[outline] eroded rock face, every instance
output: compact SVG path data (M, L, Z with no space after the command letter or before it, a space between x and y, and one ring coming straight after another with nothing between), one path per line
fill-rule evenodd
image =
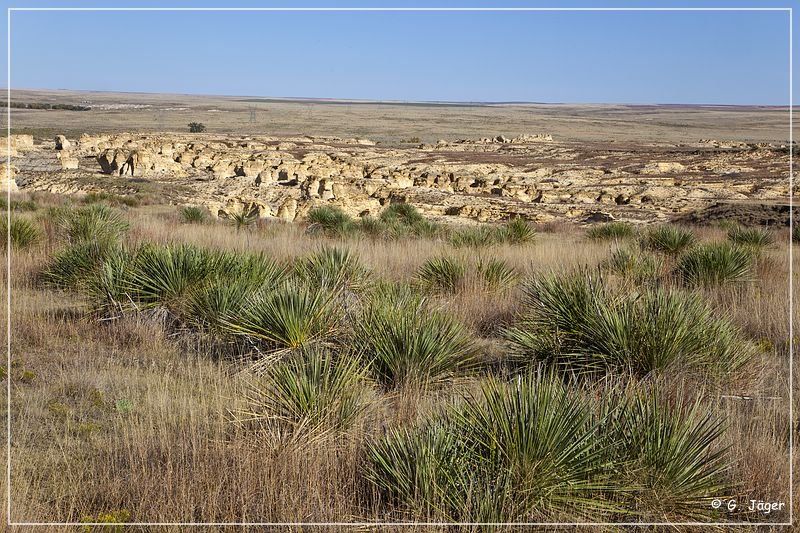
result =
M35 144L32 138L15 138L9 156L19 171L25 189L59 192L87 192L78 177L90 175L178 184L181 192L164 199L178 204L205 205L215 217L243 211L287 221L303 218L316 205L338 205L354 217L366 213L376 214L393 201L409 201L430 217L452 220L499 221L515 215L542 222L563 218L583 221L600 212L616 219L657 221L695 210L719 200L768 200L788 197L788 148L778 145L702 141L679 145L577 143L561 142L543 133L512 138L500 135L478 139L443 140L434 145L413 148L377 145L367 140L330 137L290 137L172 134L83 135L76 141L57 136L55 142Z

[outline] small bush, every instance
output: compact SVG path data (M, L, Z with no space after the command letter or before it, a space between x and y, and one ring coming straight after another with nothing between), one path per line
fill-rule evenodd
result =
M679 227L668 225L663 225L649 229L642 237L641 242L643 248L674 255L679 254L692 246L696 243L696 238L691 231Z
M354 228L353 222L350 216L345 213L340 207L334 206L326 206L312 209L308 215L308 220L311 224L310 231L314 231L321 230L326 236L342 238L349 236Z
M735 244L743 246L749 246L755 248L761 248L769 246L774 242L774 238L772 234L768 229L752 228L745 228L740 226L736 226L729 229L727 233L728 240Z
M620 372L643 376L675 366L692 368L721 376L734 371L749 359L751 352L735 327L719 316L695 294L677 291L651 290L638 293L615 294L605 287L602 279L580 272L567 275L553 275L536 278L524 286L524 316L521 322L505 331L514 358L524 362L541 362L579 374L587 375Z
M180 215L181 219L184 223L197 224L205 223L208 219L208 213L206 209L198 206L188 206L180 209Z
M477 248L495 245L497 242L497 233L491 228L487 226L480 226L476 227L460 229L453 232L450 236L450 241L451 245L458 248L465 247Z
M331 289L346 289L352 291L357 291L365 287L369 278L369 272L363 265L358 257L348 249L336 247L324 246L318 251L307 257L299 259L295 265L295 273L303 281L313 286Z
M505 262L498 259L491 259L487 261L480 261L477 268L478 275L488 287L494 289L507 289L516 283L518 276L514 269Z
M7 218L4 216L0 218L0 230L3 248L7 248L9 237L12 248L21 250L29 248L41 241L42 237L42 230L36 223L26 218L12 217L9 226Z
M189 132L192 133L202 133L206 131L206 126L202 123L194 122L192 122L188 124Z
M248 417L264 423L268 429L281 436L312 438L348 430L367 406L365 380L367 368L359 358L348 354L335 356L328 352L317 349L300 351L286 360L269 367L248 394Z
M119 241L129 229L128 223L118 211L101 204L95 204L90 206L72 210L59 210L58 223L62 233L68 242L75 243L93 241L110 243Z
M627 279L637 284L653 283L657 281L663 272L664 267L664 263L662 259L649 253L640 250L628 248L618 248L613 251L609 259L605 262L604 266L610 271Z
M694 248L682 257L677 267L677 272L683 284L690 286L716 286L745 281L750 277L754 261L754 257L752 251L746 248L728 243L713 243Z
M405 203L395 203L391 205L381 213L380 218L382 221L388 224L395 224L399 223L407 226L411 226L423 222L424 218L413 205Z
M258 210L244 211L230 213L228 216L229 221L235 228L238 231L246 229L254 224L258 219Z
M512 219L497 230L499 241L511 244L522 244L534 242L536 234L535 230L528 222L521 218L517 217Z
M454 293L461 289L464 283L466 271L466 265L458 259L446 257L430 258L420 267L417 273L417 277L423 286L428 290Z
M50 263L41 276L45 283L61 289L81 290L85 288L87 281L95 275L105 259L114 254L118 253L120 246L116 243L110 243L106 241L79 241L64 248L55 253Z
M423 300L405 297L400 294L394 294L384 299L385 293L372 299L355 325L356 344L365 357L370 360L373 375L379 382L388 387L406 385L423 386L445 381L453 377L457 371L469 367L474 362L475 352L472 340L463 326L449 315L429 308Z
M587 237L593 240L620 240L632 237L634 234L634 228L630 224L623 222L611 222L605 224L594 226L587 230Z

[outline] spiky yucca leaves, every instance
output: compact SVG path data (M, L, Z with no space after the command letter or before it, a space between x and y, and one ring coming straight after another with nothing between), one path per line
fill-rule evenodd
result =
M296 350L309 347L314 344L330 341L338 329L340 311L335 304L335 293L290 282L285 282L272 290L256 294L249 298L236 315L229 315L221 320L224 329L231 334L242 335L264 344L268 350L278 352Z
M251 226L258 220L258 210L254 209L249 211L244 211L229 213L228 215L229 221L235 228L238 232Z
M696 243L696 237L691 231L677 226L669 225L663 225L648 229L641 239L641 243L643 248L674 255L679 254L692 246Z
M454 231L450 236L450 242L452 246L459 248L466 247L477 248L495 245L497 242L497 234L493 229L487 226L479 226L477 227L465 228Z
M652 283L658 280L662 274L664 269L664 262L661 258L642 250L631 248L618 248L613 251L611 255L604 265L608 270L631 281L636 284Z
M184 223L199 224L206 222L208 219L208 213L206 209L198 206L186 206L180 210L180 215L181 219Z
M213 276L222 271L223 256L206 249L186 244L161 246L146 245L140 249L137 255L130 281L130 292L145 307L165 307L179 316L183 313L188 294L192 290L204 284Z
M518 277L516 271L503 260L493 258L486 261L482 260L478 262L477 272L483 282L491 289L503 290L513 286L516 282Z
M680 392L675 400L667 402L656 386L646 388L634 386L621 393L608 395L602 407L605 414L602 434L606 440L616 467L617 484L629 487L625 508L648 521L701 521L715 518L715 512L710 504L711 498L731 497L732 489L726 481L730 467L725 448L719 444L725 428L723 422L697 400L689 401Z
M405 203L393 203L380 214L380 219L387 224L402 224L411 227L424 221L424 218L413 205Z
M97 273L98 268L106 257L118 253L121 245L105 240L97 241L81 241L71 244L55 253L50 263L42 274L42 278L44 282L57 288L79 290L85 287L86 281Z
M449 315L430 308L424 299L404 297L400 293L386 297L378 296L371 299L355 326L356 344L371 364L374 377L388 388L405 385L424 386L448 380L460 370L468 368L473 364L476 352L473 341L463 325Z
M326 235L332 237L345 237L351 234L354 227L351 217L339 207L335 206L324 206L310 210L308 216L308 220L311 225L309 231L320 231Z
M497 229L497 237L499 241L511 244L523 244L533 242L536 236L536 232L526 220L517 217L512 219L502 226Z
M369 272L363 265L358 256L349 249L340 247L324 246L310 256L299 259L295 264L295 274L303 281L313 286L334 289L344 289L352 291L362 290L369 283Z
M350 354L335 355L319 349L301 350L287 359L270 366L249 391L248 398L248 409L250 417L264 424L265 428L281 437L287 436L293 438L315 438L347 431L367 406L367 396L368 388L365 382L367 368L359 358Z
M93 270L84 277L81 287L88 298L92 311L108 318L119 318L125 310L136 306L129 293L131 276L133 272L135 256L123 247L112 247L102 258Z
M484 382L478 395L469 397L464 404L452 407L444 418L411 430L394 430L382 439L368 445L365 477L390 501L407 511L421 511L434 518L456 521L494 522L515 521L568 521L572 518L598 518L610 507L604 499L603 490L610 490L607 473L610 468L589 405L580 395L569 392L560 380L551 377L527 376L508 384L492 379Z
M111 243L118 242L128 230L129 226L127 222L120 212L101 204L94 204L89 206L78 209L59 211L58 223L63 234L68 242L77 243L89 241Z
M2 247L6 249L10 237L11 246L16 249L26 249L32 247L42 239L42 232L39 226L30 219L18 217L11 217L10 226L5 215L0 218L0 239L2 239Z
M688 286L717 286L749 280L754 261L753 251L744 247L726 243L713 243L695 247L682 257L677 266L677 272L682 282Z
M466 266L460 259L448 257L438 257L426 260L419 269L416 276L422 285L428 290L455 293L463 286L466 273Z
M614 294L604 287L602 281L583 272L565 276L553 275L532 280L524 287L526 314L521 322L505 331L513 356L519 360L544 362L582 375L615 372L631 373L642 376L675 366L692 368L721 376L734 371L749 359L751 352L730 323L716 314L698 295L676 291L652 290L636 294Z
M737 225L729 229L727 233L728 240L734 244L756 248L763 248L771 245L774 241L774 237L769 229L755 228L746 228Z
M793 227L791 237L793 242L800 242L800 224L793 224Z
M623 222L611 222L604 224L593 226L587 230L587 238L594 240L619 240L628 238L634 235L634 228L630 224Z

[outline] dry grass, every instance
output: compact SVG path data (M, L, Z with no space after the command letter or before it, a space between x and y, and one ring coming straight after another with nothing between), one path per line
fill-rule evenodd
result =
M132 521L281 522L367 521L392 519L393 514L375 503L359 472L366 440L382 433L385 428L403 426L424 419L477 387L480 376L462 376L445 388L425 390L410 388L376 393L375 402L342 438L276 444L232 415L242 407L247 374L239 365L214 359L178 339L158 321L134 315L118 321L99 322L86 315L80 298L44 288L36 278L57 245L49 238L28 252L12 252L12 520L17 521L76 521L124 510ZM755 280L744 286L706 291L713 304L736 323L759 348L758 356L730 383L704 397L728 424L725 442L736 460L729 476L740 483L738 498L785 501L788 496L788 256L779 244L762 253ZM300 225L271 225L238 232L225 224L180 225L174 209L150 206L129 210L132 242L189 242L215 249L258 250L286 263L317 249L327 239L306 235ZM484 256L501 258L525 277L541 272L599 265L610 253L612 245L589 242L577 228L558 228L557 233L540 233L535 245L501 246L480 251ZM436 295L432 301L461 320L475 336L483 360L491 365L505 352L497 334L500 326L514 319L518 309L517 288L496 292L475 285L450 295ZM409 283L424 260L444 253L470 261L475 252L455 249L440 241L409 239L396 241L353 240L346 243L378 278ZM724 231L712 229L697 231L701 240L723 240ZM795 288L794 301L800 301L800 289ZM786 514L766 517L785 521ZM794 332L800 331L800 323L795 316ZM692 382L673 375L675 382Z

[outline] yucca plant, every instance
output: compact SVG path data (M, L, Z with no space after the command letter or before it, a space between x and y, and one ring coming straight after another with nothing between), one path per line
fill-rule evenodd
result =
M254 209L250 211L241 210L243 211L228 213L229 220L236 230L239 231L246 229L253 225L258 220L258 211Z
M800 242L800 224L793 224L793 227L791 237L794 242Z
M248 299L237 314L222 319L222 326L228 333L245 336L261 343L270 351L278 352L293 351L309 347L315 344L332 341L339 327L340 313L335 304L335 293L327 290L312 288L289 282L285 282L273 290L258 294Z
M726 449L721 442L724 431L723 422L698 400L688 400L681 392L673 401L666 401L655 386L644 388L636 387L619 394L610 394L604 404L603 434L616 467L617 484L629 487L626 496L625 508L646 521L701 521L715 518L716 512L710 504L712 498L732 497L734 491L727 481L731 464L727 458Z
M742 366L752 354L736 328L719 316L696 294L674 291L656 290L616 295L605 288L601 279L581 273L565 276L553 275L535 279L525 285L525 315L517 325L506 329L505 335L510 344L512 358L523 361L544 363L582 375L624 372L642 376L676 366L693 368L714 375L724 376Z
M384 223L391 224L402 224L408 226L413 226L424 221L424 218L413 205L405 203L393 203L380 214L380 218Z
M463 325L449 315L428 307L424 299L410 298L372 298L355 326L356 344L371 364L373 376L385 386L390 387L405 385L424 386L448 380L460 370L468 368L474 363L476 353L474 343Z
M632 225L624 222L612 222L594 226L593 226L587 230L587 238L594 240L620 240L632 237L635 233Z
M189 292L195 289L223 271L221 267L224 256L196 246L185 244L161 246L147 245L141 248L136 256L130 281L130 292L144 307L165 307L177 315L181 315Z
M643 248L674 255L679 254L694 245L697 239L691 231L677 226L669 225L661 225L647 230L640 240Z
M499 241L511 244L523 244L533 242L536 236L535 230L524 218L515 217L502 226L497 231Z
M747 228L739 226L734 226L728 230L727 235L729 241L735 244L743 246L747 246L755 248L764 248L774 243L774 237L769 229L755 228Z
M608 270L637 284L653 283L657 281L663 272L664 268L664 263L663 259L647 252L642 250L630 248L616 248L604 265Z
M477 248L495 245L497 241L497 235L492 229L486 226L480 226L473 228L466 228L454 231L450 236L450 241L451 245L458 248L465 247Z
M379 218L367 215L361 218L358 222L357 226L359 231L366 236L373 239L381 239L392 235L389 225L384 222Z
M492 258L487 261L480 260L477 267L477 273L483 281L489 288L501 290L507 289L516 283L518 276L515 270L504 261L496 258Z
M83 279L81 287L88 298L93 311L108 318L119 318L125 310L136 305L130 295L130 281L133 270L135 255L124 248L115 246L106 252L99 263Z
M100 242L105 241L110 243L119 241L128 230L129 225L120 212L101 204L94 204L86 207L71 210L67 209L59 211L58 223L64 236L69 243L76 243L90 241Z
M251 388L248 394L248 417L262 423L266 429L282 436L309 439L344 432L350 429L367 406L366 365L357 357L350 354L335 355L320 349L301 350L287 359L270 366Z
M341 238L349 236L355 228L354 224L350 216L339 207L335 206L325 206L311 209L308 214L308 220L311 225L309 231L320 231L328 236Z
M60 289L71 289L76 290L83 289L88 279L95 275L106 257L118 253L120 245L106 240L99 241L84 241L71 244L55 253L49 264L42 274L42 280L46 283Z
M294 272L301 280L313 286L334 289L345 289L351 291L357 291L363 289L369 282L369 272L363 265L357 255L347 248L328 246L323 246L321 249L309 256L300 259L295 263Z
M208 213L206 209L198 206L185 206L180 211L180 215L181 219L184 223L197 224L205 223L208 219Z
M454 293L461 289L464 283L466 272L466 266L462 261L456 258L446 257L439 257L426 260L417 272L417 278L426 290Z
M30 219L17 217L12 217L9 225L5 215L0 218L0 231L2 242L2 247L6 248L10 239L11 246L16 249L26 249L31 247L38 243L42 238L42 232L40 227Z
M754 255L752 250L729 243L712 243L693 248L682 257L677 266L677 272L682 282L688 286L716 286L745 281L750 278L754 260Z
M218 278L190 289L183 311L187 323L213 336L222 337L227 333L226 320L235 320L249 300L257 297L261 291L266 290L265 286L255 286L247 280Z

